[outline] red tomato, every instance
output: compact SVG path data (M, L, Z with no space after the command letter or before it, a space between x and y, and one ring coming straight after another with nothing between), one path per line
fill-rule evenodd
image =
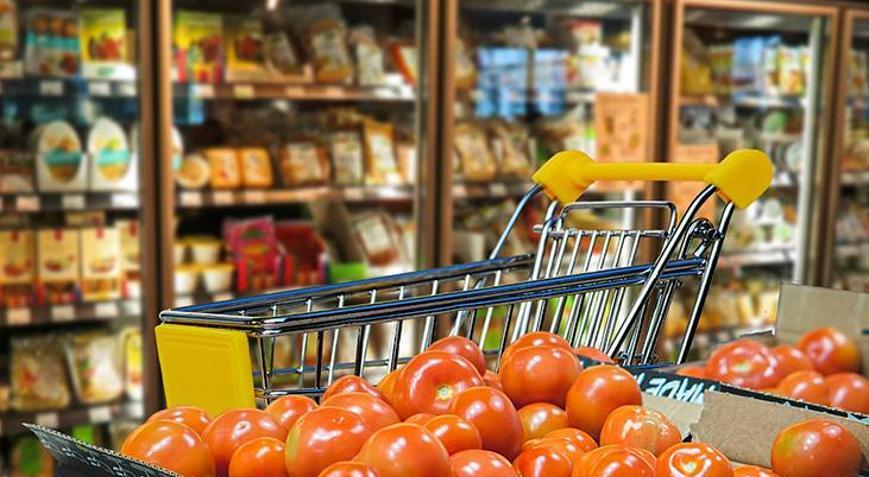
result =
M270 415L285 427L288 431L301 416L317 408L317 403L309 397L297 395L288 395L280 398L270 403L264 411Z
M141 425L128 436L121 448L121 454L130 457L173 471L186 477L215 477L215 466L211 452L208 447L194 430L183 424L166 420L155 420Z
M813 419L794 424L780 431L773 442L771 457L772 469L782 477L807 477L822 476L853 477L858 475L861 465L862 457L859 443L850 431L836 422L820 419Z
M756 466L741 466L733 469L733 477L780 477L779 475L771 471L771 470Z
M238 448L231 458L228 477L288 477L284 462L284 442L268 437L264 437L249 441Z
M666 449L682 441L681 433L672 421L660 412L635 405L626 405L618 408L609 414L601 430L600 445L622 444L647 450L658 456Z
M384 399L384 395L373 385L363 378L353 375L347 375L335 380L327 389L321 398L321 402L326 400L335 395L343 393L360 392L369 394L380 399Z
M677 369L676 373L677 375L693 377L701 379L707 379L705 368L701 366L696 366L692 365L690 366L685 366Z
M573 466L573 464L567 456L555 449L550 447L536 447L523 450L513 463L514 468L520 477L570 477Z
M805 354L812 363L814 369L824 375L834 374L840 372L859 372L861 367L861 360L859 348L853 340L836 328L820 328L810 331L803 335L797 344L798 348Z
M571 476L576 477L655 477L654 457L647 451L622 445L610 445L598 448L586 454L575 463Z
M375 470L369 466L363 463L348 461L344 461L333 464L320 473L318 477L379 477Z
M730 461L716 449L704 443L696 442L676 444L663 452L657 459L656 477L732 477L732 469Z
M436 415L429 413L419 413L411 416L404 420L404 422L412 424L423 425L427 422Z
M371 431L360 416L348 410L329 406L323 406L304 415L294 424L287 437L284 462L292 477L316 477L326 468L334 463L352 459L357 454L371 434Z
M482 441L479 431L468 421L458 416L449 414L432 417L422 426L429 431L439 439L449 454L452 455L463 450L478 449L482 449Z
M621 368L611 365L598 365L585 370L581 373L568 391L566 402L566 409L571 427L577 428L586 432L597 439L606 418L610 412L623 405L642 405L641 393L636 381L628 372Z
M429 346L428 350L438 350L463 357L477 369L478 373L482 376L487 370L486 359L481 349L471 340L467 338L459 336L450 336L439 340Z
M362 448L355 460L365 463L374 469L380 477L444 477L450 475L449 455L444 447L436 437L426 429L414 424L401 423L384 428L374 433Z
M504 391L518 408L536 402L547 402L560 407L564 407L565 397L568 390L582 370L579 360L569 351L554 347L547 346L534 348L530 347L514 351L508 359L502 362L502 366L499 373Z
M412 358L404 367L398 377L393 390L393 403L398 414L404 419L418 413L445 414L453 397L465 389L483 384L482 378L473 366L462 357L441 351L426 351Z
M609 364L615 364L611 357L602 351L596 348L592 347L583 346L574 348L574 354L596 361L600 363Z
M210 417L203 409L193 406L174 406L154 413L146 422L152 422L158 420L169 420L186 425L201 435L211 421Z
M586 452L596 449L598 446L597 442L587 433L578 429L572 428L563 428L548 433L543 437L554 437L567 438L573 442L579 448Z
M503 388L499 374L493 372L487 369L483 377L486 386L492 387L499 390L499 391L503 391Z
M376 387L383 395L383 399L388 403L392 404L392 394L394 389L394 385L400 371L399 369L396 369L387 374Z
M320 473L318 477L379 477L375 470L369 466L363 463L348 461L344 461L333 464Z
M523 433L521 422L514 406L507 396L502 392L490 387L474 387L463 391L455 396L450 406L450 413L462 417L475 426L480 433L483 449L497 452L509 459L515 458L521 449Z
M777 387L779 393L783 395L791 398L823 405L829 405L829 392L827 384L823 376L815 371L804 371L794 372L782 380Z
M481 450L467 450L458 453L450 457L450 465L452 469L452 477L517 477L517 474L510 462L500 455L491 451Z
M847 410L864 414L869 414L869 380L855 373L837 373L826 377L826 381L829 391L829 400L831 406Z
M714 351L707 362L705 370L708 378L738 386L753 389L774 387L778 379L775 373L775 359L765 345L749 340L737 340L721 346Z
M401 422L398 415L387 403L380 399L365 393L341 393L333 396L323 402L323 406L332 406L346 409L360 416L371 431L375 431L387 426Z
M523 335L505 349L500 360L502 364L517 350L529 347L534 348L544 346L551 346L572 351L573 349L567 341L559 335L547 332L533 332Z
M796 371L813 370L812 363L805 354L793 346L783 344L770 348L771 353L775 359L775 373L779 380L783 379Z
M517 411L523 428L523 441L544 437L548 432L568 427L568 420L566 412L562 409L554 405L547 403L534 403L525 406Z
M254 439L262 437L271 437L283 441L287 435L287 430L269 414L257 409L236 409L223 412L212 421L203 433L203 440L210 448L214 457L216 472L217 476L226 476L231 459L236 450L245 443Z
M586 452L574 444L570 438L562 437L546 437L527 441L523 447L523 451L529 449L544 447L554 449L565 456L575 465Z

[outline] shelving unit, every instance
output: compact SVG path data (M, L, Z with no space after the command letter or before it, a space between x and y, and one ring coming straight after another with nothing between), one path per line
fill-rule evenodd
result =
M31 433L22 424L34 424L57 429L70 429L77 426L86 425L105 425L119 419L142 420L145 416L140 402L130 401L121 401L111 403L74 407L58 411L26 412L7 413L0 416L0 438L10 438Z

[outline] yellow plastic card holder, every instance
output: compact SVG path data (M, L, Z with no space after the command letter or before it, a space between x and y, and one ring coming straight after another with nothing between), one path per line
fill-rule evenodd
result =
M227 409L256 407L251 361L247 335L240 331L172 324L160 324L155 330L159 358L167 406L189 405L201 407L212 416L216 416Z

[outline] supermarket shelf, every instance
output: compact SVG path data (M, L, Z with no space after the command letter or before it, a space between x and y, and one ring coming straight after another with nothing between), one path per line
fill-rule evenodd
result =
M805 102L803 98L798 96L764 96L752 94L741 94L723 95L682 95L679 103L683 106L702 106L714 108L729 104L741 107L754 108L804 108Z
M71 211L94 210L136 210L139 206L139 198L137 194L125 192L85 192L81 193L45 193L5 195L0 195L0 212L35 213L43 211Z
M863 171L851 171L843 172L841 179L841 184L844 186L852 186L869 185L869 170L865 170Z
M0 413L0 437L14 436L28 434L29 432L22 424L31 423L55 429L68 429L79 425L98 424L105 424L117 419L144 419L143 403L134 401L122 401L108 404L75 407L56 411L38 412L16 412Z
M51 325L74 325L89 322L110 320L130 316L142 316L141 301L137 299L58 305L43 305L0 309L0 328L18 328Z
M184 209L230 206L251 206L271 204L289 204L310 202L316 200L342 200L346 202L401 201L411 201L414 196L413 186L402 185L400 186L380 186L334 187L326 186L290 189L255 189L234 191L226 190L217 190L179 191L177 197L177 207Z
M415 99L414 87L407 85L397 85L370 87L360 87L337 85L291 84L279 83L240 83L213 85L209 84L189 84L175 83L174 88L174 96L179 97L190 97L200 99L222 99L245 100L280 99L303 101L363 101L386 102L409 102Z
M521 196L527 192L533 185L530 181L518 181L514 182L473 183L458 183L453 185L452 190L453 197L459 199L479 199L494 198L517 197Z
M130 80L92 80L81 78L8 78L0 80L0 91L4 97L40 97L44 98L57 97L82 96L111 99L122 98L136 98L138 94L137 82Z
M795 260L792 248L767 248L740 250L722 253L718 261L718 266L736 268L747 266L786 265L793 263Z
M843 243L835 245L835 254L839 257L860 257L869 252L869 240L863 242L849 243Z

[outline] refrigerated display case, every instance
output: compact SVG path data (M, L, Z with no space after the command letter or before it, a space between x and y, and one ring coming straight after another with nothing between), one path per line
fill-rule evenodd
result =
M150 43L150 9L143 3L108 0L97 5L62 0L49 2L4 0L0 2L0 268L0 474L50 475L51 460L41 453L38 443L20 423L35 422L72 432L101 445L118 447L125 431L144 414L145 348L143 317L158 312L151 262L154 256L150 234L157 216L153 208L142 208L153 197L154 157L151 122L151 68L138 46Z
M585 151L597 160L652 161L656 131L654 119L657 97L658 32L661 1L581 1L562 0L545 2L450 0L444 4L445 57L442 71L445 112L441 139L442 179L439 185L442 194L440 263L459 263L485 258L521 196L531 187L530 177L538 164L560 150L573 149ZM529 224L539 223L542 204L536 203L527 208L519 226L528 231L507 244L505 253L516 253L533 248L534 238ZM636 219L631 212L582 216L587 229L633 228ZM642 197L646 191L633 183L590 191L589 198L633 199ZM614 112L629 113L622 117L610 116Z
M712 344L773 323L779 287L781 281L815 283L823 225L821 201L825 190L818 178L829 159L828 129L833 113L837 9L833 7L767 2L686 0L675 2L671 79L673 101L669 113L668 161L716 161L735 148L755 147L769 153L776 167L773 185L761 200L735 215L707 305L698 342L701 355L705 344ZM679 204L682 196L695 190L668 190L669 196Z
M867 82L867 72L869 57L869 10L846 10L844 19L841 40L842 44L838 88L841 93L837 99L837 125L834 129L834 160L829 174L830 182L828 239L825 243L824 256L829 258L823 270L824 284L859 292L869 292L869 86Z

